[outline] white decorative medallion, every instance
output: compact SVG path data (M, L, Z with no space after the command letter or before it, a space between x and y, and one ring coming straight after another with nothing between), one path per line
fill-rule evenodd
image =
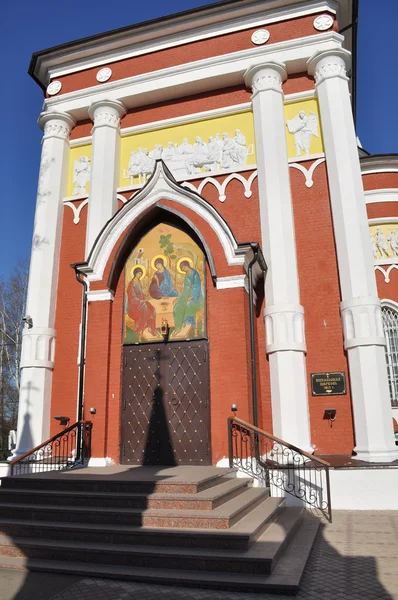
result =
M270 34L268 30L264 29L261 29L254 32L251 37L251 40L254 44L259 45L265 44L269 39L270 38Z
M329 29L333 26L334 20L332 16L327 14L323 14L315 18L314 22L313 23L314 28L319 31L324 31Z
M52 96L57 94L60 91L62 87L62 83L60 81L56 80L54 81L52 81L47 87L47 91L48 95Z
M107 67L99 70L96 76L97 81L102 83L108 81L110 78L112 74L112 70L108 67Z

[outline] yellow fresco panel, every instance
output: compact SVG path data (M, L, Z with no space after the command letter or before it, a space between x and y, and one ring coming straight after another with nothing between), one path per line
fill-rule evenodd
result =
M390 223L381 223L369 226L370 242L372 248L374 260L397 258L398 254L398 222L392 222Z
M254 131L253 116L251 110L243 113L210 119L198 122L179 125L144 133L134 134L122 138L121 149L121 173L120 186L128 186L131 182L128 170L131 153L136 153L140 149L151 156L156 145L166 149L170 142L176 151L186 138L189 145L193 146L198 136L207 145L210 137L216 138L217 133L222 141L225 132L232 141L238 128L245 138L247 153L245 166L255 165L256 161L254 145ZM204 175L212 169L201 167L199 173L195 171L199 176ZM174 175L178 178L178 172L173 171Z
M183 180L190 175L199 177L241 170L256 164L253 112L248 109L246 112L189 123L126 136L121 138L121 157L119 187L128 187L132 185L145 182L153 167L153 159L147 174L140 179L137 175L132 178L129 164L133 153L140 153L140 160L146 155L150 166L151 159L162 157L178 180ZM284 105L285 129L289 159L297 158L298 154L302 157L324 153L318 105L316 98ZM71 148L69 170L67 196L80 196L88 193L90 188L89 180L92 152L92 144L87 144L82 146ZM187 155L182 150L184 142L192 151L198 137L206 145L204 154L209 154L210 140L218 139L222 149L220 162L193 168L191 173L186 165ZM243 153L243 160L236 156L229 166L225 160L225 141L233 146L237 135L244 141L240 149ZM175 158L181 152L180 160L167 161L164 157L164 153L169 147Z
M324 151L318 103L316 98L287 104L286 103L284 109L286 128L286 134L289 158L302 157L323 153Z
M88 194L90 188L89 177L91 167L92 149L92 144L87 144L87 145L76 147L70 149L70 156L68 182L67 192L67 196L78 196Z

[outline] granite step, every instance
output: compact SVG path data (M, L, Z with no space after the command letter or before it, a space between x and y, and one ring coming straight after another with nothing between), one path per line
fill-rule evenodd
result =
M63 522L73 522L136 525L160 527L191 528L206 528L225 529L230 527L269 495L269 490L265 488L249 488L212 511L200 510L189 510L135 509L80 506L55 506L23 503L3 504L3 510L7 513L7 518L14 519L39 520Z
M230 548L235 549L247 549L275 517L284 504L284 498L266 498L244 516L234 525L228 529L169 528L165 527L129 526L113 524L37 521L38 522L6 518L0 520L0 533L12 536L29 537L50 537L54 539L59 539L115 543L123 543L152 545L160 543L169 546Z
M129 526L113 524L85 523L72 523L45 521L28 521L21 519L0 518L0 536L19 537L39 539L46 539L114 544L124 544L153 546L160 545L168 547L194 548L210 548L239 550L243 551L248 549L267 527L272 523L284 506L284 499L267 497L229 529L191 529L141 526Z
M56 471L48 473L28 475L19 475L12 477L6 477L1 480L1 489L14 490L25 489L58 491L56 490L75 491L121 493L170 493L195 494L205 490L217 484L220 478L235 478L237 470L233 468L201 467L154 468L148 467L138 467L125 470L120 472L117 468L107 467L102 469L88 468L81 468L70 471Z
M252 480L248 478L226 478L222 477L215 480L214 485L195 494L179 493L153 493L147 494L137 493L98 492L58 490L48 490L23 488L17 489L0 489L0 506L8 504L35 504L57 506L79 506L147 509L146 508L173 510L213 510L252 486Z
M283 547L284 551L279 561L271 574L242 573L225 571L188 570L179 568L158 568L102 564L86 562L49 560L35 558L0 556L0 567L22 569L26 570L80 575L86 577L95 577L119 579L189 587L260 593L269 592L291 594L297 594L307 561L319 527L319 520L306 513L299 524L295 535L290 535L290 542ZM256 548L260 555L260 560L266 544L264 540L259 540L250 551L255 552ZM268 540L270 551L277 541L272 534L268 533ZM268 556L269 562L274 560L272 550ZM280 523L279 534L285 527ZM286 509L284 513L291 511L297 509Z
M232 572L259 574L270 574L273 565L282 550L282 546L288 542L296 524L300 521L302 509L284 510L276 523L270 526L250 548L243 552L228 550L206 549L191 549L188 553L185 548L170 548L162 546L147 547L143 546L89 543L85 542L52 540L37 540L29 538L11 538L7 536L0 536L0 555L31 558L72 561L93 562L100 564L119 565L152 568Z

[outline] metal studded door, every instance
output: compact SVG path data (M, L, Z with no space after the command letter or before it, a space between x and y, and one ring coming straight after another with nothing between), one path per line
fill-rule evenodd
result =
M149 344L137 346L125 346L123 350L124 356L122 422L122 450L121 463L126 464L141 464L164 465L182 464L202 465L211 464L208 342L204 340L162 344Z

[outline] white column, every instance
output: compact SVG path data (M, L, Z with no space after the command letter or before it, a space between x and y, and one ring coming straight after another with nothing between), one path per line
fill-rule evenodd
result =
M50 404L56 333L54 329L63 208L63 199L66 191L69 157L69 133L76 123L72 117L64 113L49 112L40 114L39 124L44 130L31 256L26 311L32 320L25 327L23 334L21 365L21 383L17 435L17 444L12 459L31 449L49 437L50 415Z
M266 337L266 351L269 357L273 427L274 434L311 453L307 381L305 360L304 311L300 303L294 227L287 147L285 134L284 101L282 83L286 78L285 66L274 61L249 69L245 74L245 83L253 89L252 103L254 116L262 243L262 248L268 267L265 285L266 308L265 313Z
M86 257L88 256L96 238L105 224L117 212L117 192L120 170L120 118L125 115L126 111L122 103L118 101L104 100L93 103L89 110L89 114L94 123L92 131L92 162L86 238Z
M308 63L309 73L315 77L320 107L330 193L342 299L341 306L345 347L348 356L355 429L357 458L368 461L391 461L398 458L398 449L395 445L392 424L390 399L385 358L385 341L382 323L380 301L378 297L368 230L368 222L356 138L352 114L346 69L350 61L350 53L344 49L316 53Z

